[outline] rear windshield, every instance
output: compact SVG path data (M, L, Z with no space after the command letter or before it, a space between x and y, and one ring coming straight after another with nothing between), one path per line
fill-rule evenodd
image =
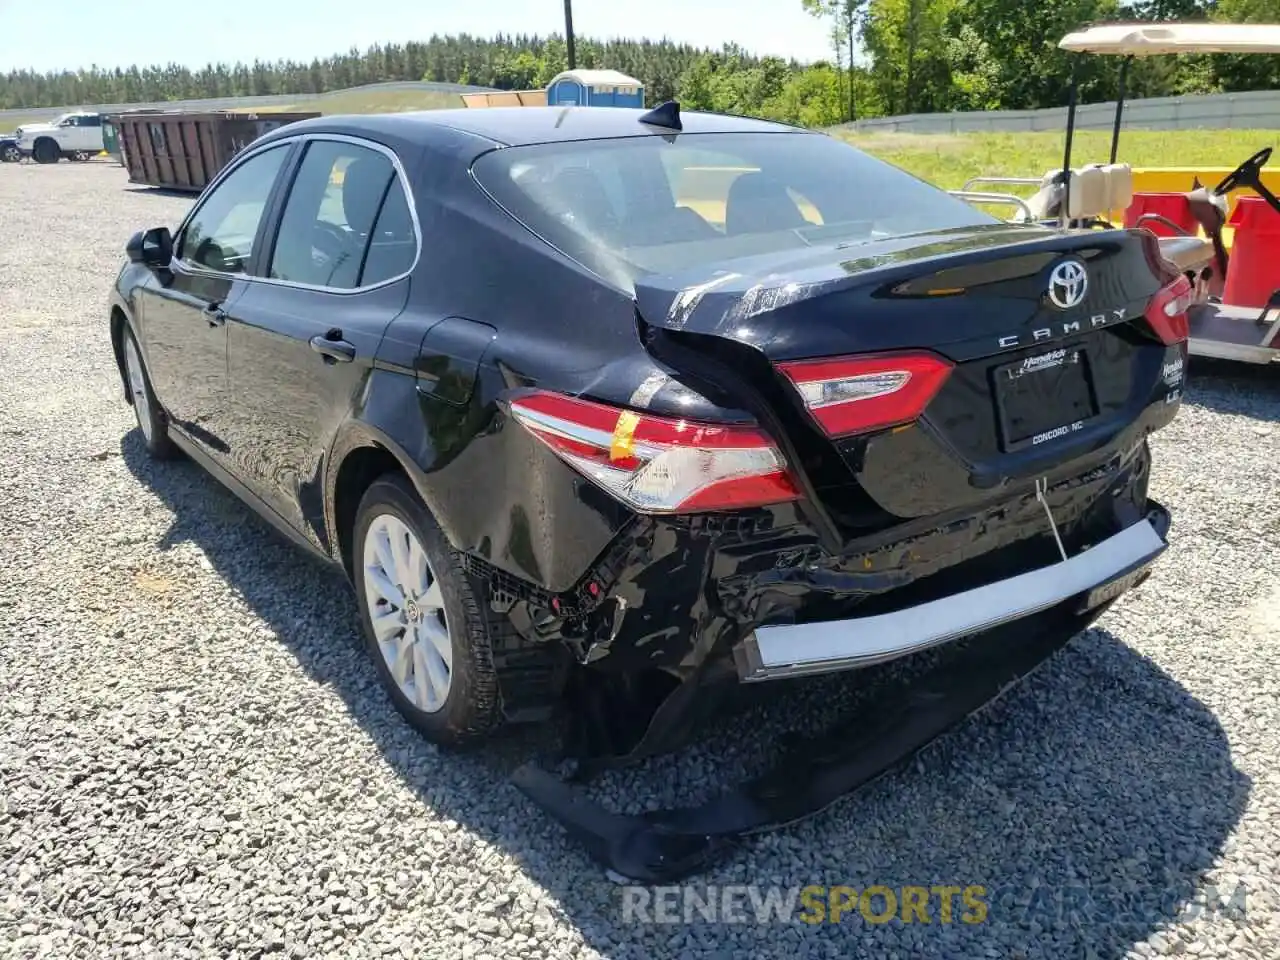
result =
M518 220L570 256L611 275L620 271L632 280L649 273L672 273L746 256L996 222L963 201L829 136L800 133L686 134L544 144L496 150L477 159L473 170L480 184Z

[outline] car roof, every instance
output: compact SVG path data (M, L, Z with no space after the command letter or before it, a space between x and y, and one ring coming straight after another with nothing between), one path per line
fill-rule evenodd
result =
M379 134L418 142L433 129L447 128L482 137L497 145L510 146L669 134L675 131L640 123L640 118L648 112L634 107L541 107L462 108L415 112L324 117L292 123L277 132L283 136L311 131ZM773 122L712 113L682 112L683 133L796 133L799 128Z

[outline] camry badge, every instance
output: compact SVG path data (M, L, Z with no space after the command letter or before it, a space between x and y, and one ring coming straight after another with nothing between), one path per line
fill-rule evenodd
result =
M1050 300L1057 307L1064 310L1076 307L1083 301L1088 287L1088 277L1083 263L1075 260L1067 260L1055 266L1050 274L1047 293Z

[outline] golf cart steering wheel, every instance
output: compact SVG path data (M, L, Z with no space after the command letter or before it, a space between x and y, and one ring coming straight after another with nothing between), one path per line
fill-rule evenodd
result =
M1269 147L1257 152L1225 177L1211 192L1222 197L1238 187L1248 187L1264 199L1276 212L1280 214L1280 201L1262 184L1261 171L1271 157L1273 150Z

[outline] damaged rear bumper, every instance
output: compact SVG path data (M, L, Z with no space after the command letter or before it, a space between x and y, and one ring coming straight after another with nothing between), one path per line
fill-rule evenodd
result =
M571 589L554 593L504 573L479 558L468 556L470 568L484 586L494 614L507 618L528 649L561 646L584 667L621 676L655 668L686 679L711 660L733 668L736 653L743 679L809 660L830 659L819 653L785 664L786 655L766 656L769 649L803 645L814 632L806 625L848 621L854 628L887 624L890 637L932 603L1054 564L1063 549L1071 557L1093 544L1081 566L1094 568L1098 546L1144 517L1150 457L1145 443L1128 435L1083 463L1068 464L1046 479L1042 499L1025 485L970 508L901 523L850 539L837 554L825 549L805 514L792 503L733 515L639 518L619 535ZM999 616L975 617L953 604L947 615L961 616L969 633L1001 621ZM854 649L854 666L874 662L873 650ZM905 608L916 612L880 620Z
M1026 677L1096 619L1119 595L1145 577L1149 565L1162 550L1170 523L1167 511L1150 501L1146 518L1073 559L1079 559L1110 542L1112 546L1085 565L1068 561L1042 569L1045 577L1020 583L1041 592L1021 598L1039 604L1035 612L1014 612L998 625L990 625L947 653L945 659L924 676L897 682L866 704L791 749L775 767L761 776L716 795L699 806L655 811L633 816L612 813L590 799L582 786L565 781L531 763L513 774L514 785L555 818L617 880L654 884L674 883L704 869L747 836L793 823L817 813L891 769ZM926 614L893 621L916 638L936 635L919 627L932 622ZM954 611L982 608L970 598ZM835 658L844 663L852 654L839 649ZM1040 585L1041 579L1058 584L1053 589ZM987 622L975 613L969 623Z
M1161 509L1090 548L1060 562L942 598L881 615L810 623L758 627L733 651L739 679L753 681L826 673L873 665L1004 624L1077 598L1087 611L1139 584L1166 546L1164 537L1169 525L1168 514Z

